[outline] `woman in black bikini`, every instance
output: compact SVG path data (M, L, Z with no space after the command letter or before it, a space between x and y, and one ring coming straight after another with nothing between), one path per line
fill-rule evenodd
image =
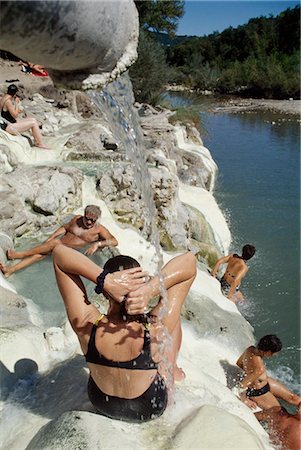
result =
M18 116L22 110L19 97L17 96L18 88L16 85L12 84L8 86L7 93L2 97L0 101L0 105L1 115L4 120L1 124L1 128L8 133L13 135L17 135L21 133L26 131L31 130L34 138L35 146L47 149L47 148L42 141L42 137L37 120L34 118L29 117L21 119L18 119Z
M76 333L90 370L88 389L89 397L97 412L111 418L134 422L140 422L154 419L163 413L167 405L168 395L165 383L167 372L162 360L162 335L167 341L166 329L171 338L171 344L165 356L169 362L175 379L183 375L175 364L181 341L180 311L196 274L196 258L190 253L175 257L162 268L160 276L166 290L166 306L160 299L157 305L146 314L149 300L160 293L160 284L158 275L137 288L133 284L133 278L141 276L139 264L132 258L120 255L109 260L102 269L79 252L61 245L53 251L54 266L58 285L63 298L70 323ZM100 314L97 308L88 301L86 292L81 280L80 275L97 284L96 292L103 292L109 301L109 307L106 315ZM166 308L164 316L162 307ZM132 276L132 282L127 278Z
M293 405L298 405L301 400L299 396L290 391L278 381L268 376L264 365L263 358L268 357L272 357L278 353L282 348L282 344L279 338L275 335L266 335L260 339L256 347L252 346L248 347L239 358L236 363L243 371L243 378L240 384L242 389L241 396L242 400L250 407L254 407L258 406L264 410L280 405L278 399L279 398Z
M253 245L247 244L242 249L242 257L237 254L231 254L227 256L220 258L215 265L211 273L214 278L217 274L221 265L227 264L227 266L224 274L220 280L222 293L232 301L243 301L243 296L240 291L240 287L241 281L247 273L248 269L246 261L250 259L254 256L256 250Z

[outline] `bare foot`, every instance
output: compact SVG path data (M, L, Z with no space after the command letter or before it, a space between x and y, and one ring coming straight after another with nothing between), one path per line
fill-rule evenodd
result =
M184 371L180 368L177 366L175 366L174 371L174 381L177 382L183 381L186 377L186 375Z
M3 274L6 277L4 278L8 278L10 275L9 267L8 269L4 264L0 263L0 269Z
M16 252L12 249L8 249L6 253L7 259L12 260L16 259L15 258L15 254Z
M36 142L35 146L42 149L50 149L50 148L43 144L42 143L38 144Z

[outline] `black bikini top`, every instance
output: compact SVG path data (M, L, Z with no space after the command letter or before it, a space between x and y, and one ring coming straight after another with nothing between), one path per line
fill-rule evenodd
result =
M16 119L12 116L8 110L6 111L3 110L4 106L8 99L7 99L2 106L1 112L1 116L9 122L14 123L16 123Z
M129 361L115 361L107 359L98 352L95 345L95 338L99 320L93 325L88 345L88 350L85 356L86 362L92 363L105 366L119 368L134 370L150 370L158 368L158 364L154 362L151 355L151 351L150 347L151 341L147 323L144 324L144 340L143 347L141 352L136 358Z

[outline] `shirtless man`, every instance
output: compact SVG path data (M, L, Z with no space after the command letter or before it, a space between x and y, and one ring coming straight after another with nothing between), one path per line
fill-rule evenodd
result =
M7 252L7 258L11 260L18 259L23 259L19 263L9 266L0 263L0 269L7 278L13 273L45 258L58 245L63 244L74 249L84 248L87 244L92 243L86 251L86 255L92 255L97 249L107 247L113 247L118 245L116 238L103 226L97 223L97 219L99 219L101 214L100 207L93 205L89 205L85 207L84 215L77 215L68 223L62 226L58 229L43 243L37 246L27 250L17 252L10 249Z
M290 414L284 407L276 406L265 411L256 412L255 415L258 420L261 421L267 422L268 426L269 436L273 444L282 450L300 450L301 446L301 441L300 410L300 405L299 403L297 412L294 414Z
M220 258L216 263L211 273L211 275L215 278L219 270L220 266L227 263L226 271L220 281L222 293L232 301L235 303L235 301L243 301L243 296L239 289L242 280L246 274L248 270L247 266L246 261L250 259L254 256L256 250L253 245L247 244L242 249L242 257L237 254L231 254L227 256Z
M266 370L263 360L264 357L271 357L278 353L282 348L282 344L279 338L275 335L266 335L260 339L256 347L252 346L248 347L239 358L236 364L244 371L244 376L240 384L242 389L241 398L250 408L254 408L258 406L264 410L281 406L277 398L281 399L292 405L299 405L301 398L297 395L290 391L283 385L279 382L268 376Z

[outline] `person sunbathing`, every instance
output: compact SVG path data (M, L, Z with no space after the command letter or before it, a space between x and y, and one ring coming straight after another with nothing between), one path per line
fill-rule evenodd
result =
M12 135L17 135L23 132L30 130L33 134L35 146L44 149L48 148L43 144L42 137L37 120L34 118L28 117L19 119L18 116L23 110L20 104L20 100L17 95L18 91L18 87L14 84L8 85L7 93L0 100L0 105L1 115L2 119L4 119L1 123L1 128L8 133Z
M12 274L36 262L40 261L50 254L55 247L62 244L72 248L79 249L91 244L85 252L89 255L95 253L97 249L107 247L114 247L118 245L116 238L102 225L97 222L101 215L101 211L99 207L95 205L87 205L84 211L84 215L76 215L71 221L57 229L44 243L32 248L18 252L11 249L7 250L7 258L11 260L18 259L23 259L16 264L8 266L0 263L0 269L6 278Z
M120 285L130 272L133 276L140 276L141 267L137 261L129 256L119 255L107 261L102 269L84 255L60 244L53 250L53 260L57 283L64 302L68 319L79 341L89 369L88 396L97 413L113 419L135 422L145 422L156 418L163 414L168 402L168 391L166 380L169 365L172 378L177 378L177 370L176 361L181 342L181 334L180 311L196 275L196 260L193 254L189 252L171 259L162 269L159 277L155 276L137 288L129 281L127 289ZM109 302L108 310L104 315L89 301L81 276L95 283L97 293L103 293ZM149 301L162 292L160 285L160 278L166 290L166 299L160 298L155 308L148 307ZM167 348L168 334L171 338L171 346Z
M26 73L32 73L33 75L42 76L44 77L49 75L44 66L32 63L28 61L26 61L20 60L19 63L21 66L21 70Z

